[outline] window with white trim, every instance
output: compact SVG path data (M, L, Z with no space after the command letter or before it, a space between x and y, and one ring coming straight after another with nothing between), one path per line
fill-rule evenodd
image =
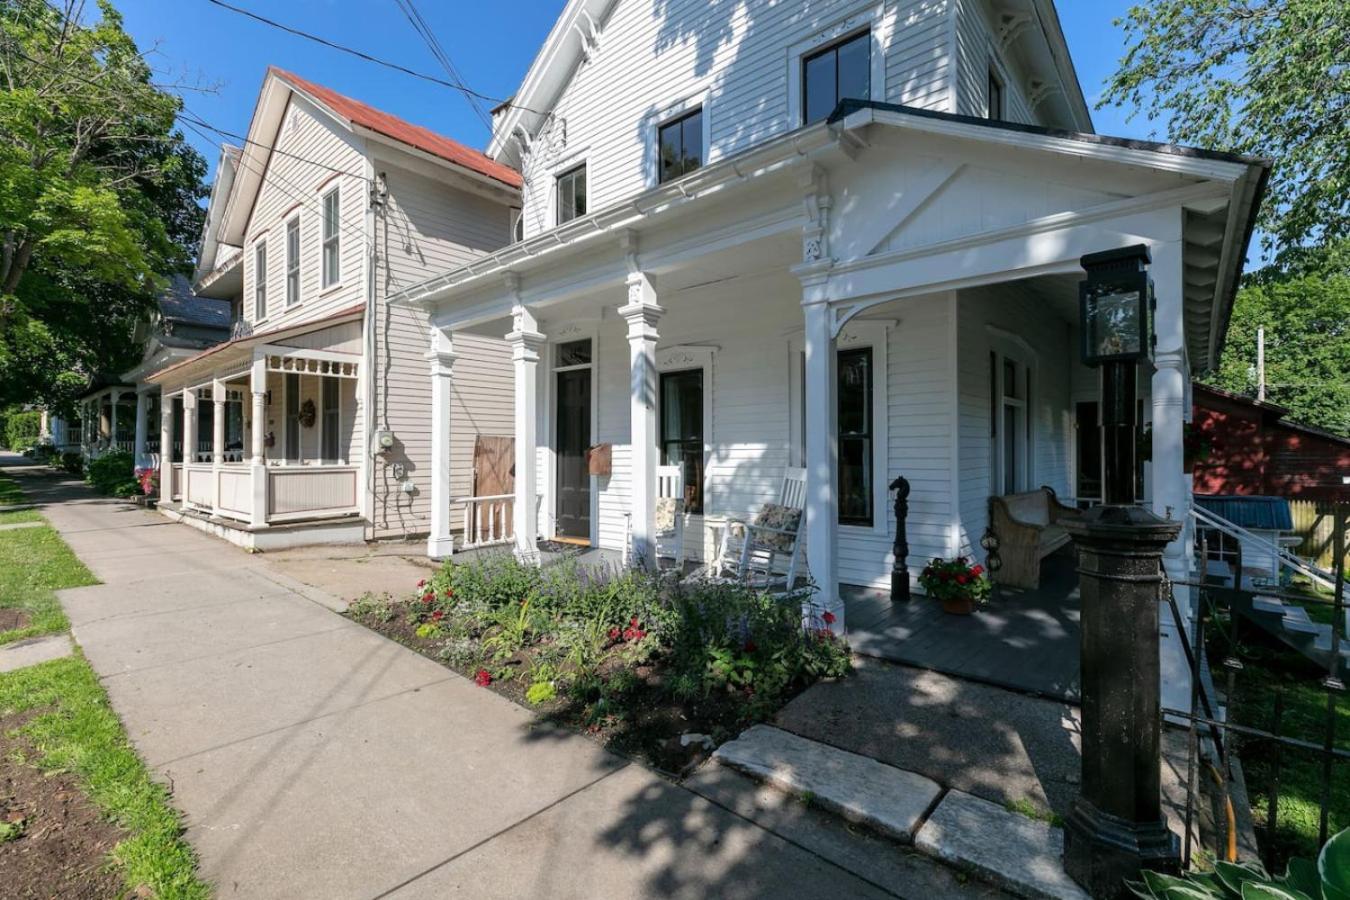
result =
M699 168L703 162L704 132L703 111L701 105L657 127L658 184L674 180Z
M844 525L872 526L874 519L874 378L873 351L870 346L837 350L836 360L836 382L838 521Z
M664 372L659 375L659 443L662 465L677 465L681 467L686 511L694 515L703 514L704 452L703 370L699 368Z
M300 301L300 221L298 215L287 222L286 231L286 302L287 308L296 304Z
M255 321L264 321L267 317L267 250L265 240L260 240L255 246L254 273L254 300L255 306L254 317Z
M801 67L803 124L810 124L827 118L843 99L868 100L871 96L872 64L872 39L870 29L854 34L803 57Z
M337 378L321 378L322 427L321 436L321 458L327 462L341 462L345 455L340 448L340 423L341 411L340 390L341 384Z
M322 196L322 287L327 288L340 282L340 188L335 186Z
M992 120L1003 120L1005 116L1004 86L991 63L988 73L986 103L986 118Z
M1014 356L992 350L989 355L990 377L991 490L993 494L1001 496L1031 489L1032 430L1030 420L1032 380L1030 367Z
M557 178L556 216L557 224L560 225L586 214L588 208L587 199L587 168L584 163L560 174Z

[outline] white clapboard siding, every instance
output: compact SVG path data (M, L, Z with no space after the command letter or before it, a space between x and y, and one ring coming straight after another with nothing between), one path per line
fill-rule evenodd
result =
M948 0L883 0L882 4L843 0L802 3L707 3L703 0L618 0L603 23L599 51L577 68L555 105L553 126L540 135L527 159L524 222L526 236L554 227L553 186L557 173L585 160L588 166L590 208L598 211L650 186L650 161L656 114L690 97L704 99L709 161L717 161L801 125L789 113L790 47L824 36L844 20L864 24L880 4L888 42L883 48L886 84L875 86L874 97L926 108L951 110L951 6Z
M988 79L991 64L999 74L1004 90L1004 116L1006 120L1026 124L1040 124L1027 102L1022 86L1026 81L1026 75L1014 61L997 48L992 21L993 11L987 0L953 0L956 4L957 74L957 113L980 117L986 115Z

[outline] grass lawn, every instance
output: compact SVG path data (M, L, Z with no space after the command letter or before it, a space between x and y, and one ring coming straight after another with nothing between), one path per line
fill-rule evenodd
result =
M42 514L36 509L14 510L6 510L0 509L0 525L37 521L42 521Z
M11 505L21 503L26 499L24 494L15 481L6 475L0 474L0 506Z
M0 675L0 722L32 714L17 730L35 750L30 762L47 772L72 772L90 800L128 835L111 851L112 862L121 873L129 896L152 896L160 899L210 897L210 888L197 877L195 854L182 836L183 827L162 786L152 780L130 744L94 672L81 656L74 656Z
M19 609L28 621L0 632L0 645L39 635L64 631L70 626L55 595L55 590L94 584L96 579L50 526L7 530L0 541L0 612Z

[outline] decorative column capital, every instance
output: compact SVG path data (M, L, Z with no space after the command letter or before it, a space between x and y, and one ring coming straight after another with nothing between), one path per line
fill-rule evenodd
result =
M656 326L666 310L658 304L655 288L650 276L642 272L633 272L626 279L628 302L617 310L628 324L628 338L657 340Z
M453 341L450 333L438 327L432 326L430 330L430 345L428 351L422 355L430 363L430 374L434 377L453 377L453 363L457 357L453 349Z

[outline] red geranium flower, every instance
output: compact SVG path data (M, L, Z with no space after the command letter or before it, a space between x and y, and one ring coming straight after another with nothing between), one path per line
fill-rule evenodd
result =
M969 578L966 574L962 573L956 576L956 580L958 584L964 585L968 583Z
M492 679L491 674L485 669L480 669L475 673L474 680L477 685L481 687L486 687L491 683Z
M837 618L832 612L827 611L822 614L822 620L828 625L836 622Z
M425 579L422 579L417 582L417 587L420 588L424 587L426 583Z
M425 604L429 604L433 602L434 598L434 593L428 592L423 595L422 599Z
M616 626L610 629L608 633L609 639L613 641L618 641L621 635L621 630Z
M983 565L978 564L971 568L971 575L977 577L983 574L984 570Z
M444 596L447 598L453 597L454 593L452 589L447 588L444 592Z
M439 621L443 618L444 614L442 610L434 610L431 615L431 619L434 621Z

